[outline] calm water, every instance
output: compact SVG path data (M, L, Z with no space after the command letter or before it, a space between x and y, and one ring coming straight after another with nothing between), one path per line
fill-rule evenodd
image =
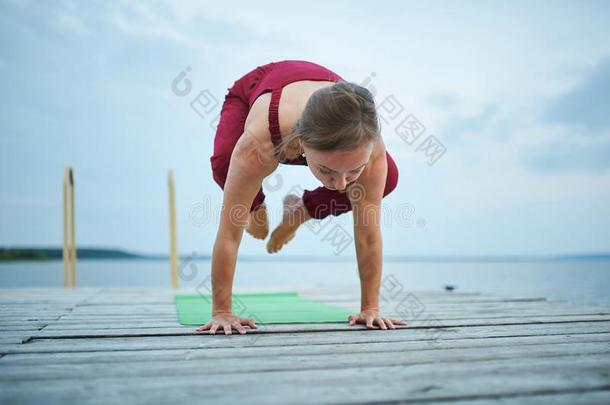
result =
M409 290L441 290L446 283L457 286L456 291L481 292L504 296L543 297L581 303L610 305L610 261L593 261L503 262L441 263L419 262L389 262L384 265L384 277L393 276ZM285 289L297 286L307 287L324 286L350 286L357 290L358 274L355 262L256 261L240 261L236 272L234 286L236 292L240 288L254 288ZM87 287L112 286L141 286L164 287L169 286L169 264L164 261L136 260L81 260L78 264L78 286ZM61 287L63 283L62 261L39 263L35 262L0 264L0 287ZM210 261L201 261L181 264L181 286L194 288L205 280L210 270Z

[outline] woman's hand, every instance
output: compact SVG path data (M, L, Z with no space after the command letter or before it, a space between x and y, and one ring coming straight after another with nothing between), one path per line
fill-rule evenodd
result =
M224 331L225 335L232 335L232 329L236 330L241 334L246 334L246 330L242 325L246 325L253 329L258 328L252 319L238 317L231 314L218 314L213 316L211 320L202 326L196 329L197 332L201 332L209 329L209 334L215 335L217 329L222 328Z
M376 322L380 329L395 329L395 325L407 325L406 321L391 319L381 314L376 310L362 310L359 314L355 315L351 315L348 317L349 325L352 326L357 323L362 324L366 324L367 329L373 329L373 326Z

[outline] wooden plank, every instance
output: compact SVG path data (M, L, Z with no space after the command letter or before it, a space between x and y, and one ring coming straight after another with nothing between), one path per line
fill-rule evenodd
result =
M516 403L526 403L530 405L608 405L610 402L610 390L603 389L591 391L584 389L575 388L570 390L564 390L563 392L547 393L543 391L531 393L516 393L509 395L500 396L482 397L475 399L460 399L451 401L452 404L459 405L512 405ZM429 404L429 401L408 401L412 404Z
M5 337L0 337L0 351L1 351L3 347L8 347L12 346L16 344L20 344L27 340L29 336L7 336Z
M23 325L19 324L21 325L6 326L0 327L0 335L1 337L4 333L13 332L25 331L30 332L38 331L42 328L34 325L32 326L27 325Z
M400 299L404 296L411 294L424 301L431 301L472 302L511 302L548 301L543 297L511 297L455 295L451 294L431 294L427 292L409 291L390 298L395 299ZM174 294L170 295L135 295L129 296L125 295L103 296L95 297L82 302L86 305L123 304L132 304L140 302L150 304L171 304L174 300ZM359 298L358 294L338 294L334 295L326 294L299 294L308 299L339 302L350 301L357 301ZM209 291L203 291L204 294L209 294ZM198 292L190 292L190 294L198 294ZM239 293L235 290L234 293ZM391 296L385 295L389 298Z
M419 313L423 312L433 314L439 313L446 314L465 314L468 316L477 315L504 314L538 313L542 315L546 314L595 313L601 315L610 315L610 311L602 310L574 309L550 306L527 305L511 306L507 305L503 306L478 306L474 305L466 308L461 308L458 306L420 306L413 309L406 305L386 305L382 306L382 312L386 313L407 312L411 311ZM110 309L101 308L94 311L87 311L77 310L60 315L62 320L80 320L84 318L94 319L99 318L149 319L153 318L166 319L177 316L175 306L161 309L153 309L146 311L142 309L137 313L125 308L120 313L121 309ZM340 306L353 312L358 310L360 306L356 305L351 307L345 306ZM20 317L7 316L5 319L15 321ZM40 316L31 316L27 319L36 318L43 318ZM246 307L242 313L248 313L248 308Z
M440 319L490 319L509 316L513 318L521 318L547 316L576 316L599 315L604 313L576 309L564 313L562 309L554 308L534 308L530 309L520 309L518 312L510 310L500 310L492 312L485 311L477 312L465 311L456 313L456 311L429 311L429 313ZM140 319L140 318L121 319L109 316L105 318L97 318L88 322L87 325L94 329L113 328L120 328L133 327L137 325L144 326L157 327L178 326L177 317L169 317L161 320L157 317ZM54 322L48 324L44 329L51 330L76 329L81 328L83 323L81 319L72 319L64 317ZM9 325L19 325L18 321L14 321ZM28 325L33 322L28 322L23 325ZM40 323L41 326L45 324Z
M46 338L73 337L118 336L140 336L190 334L196 334L195 330L197 326L179 326L159 328L133 328L129 327L109 329L105 328L97 329L90 325L86 328L79 324L79 329L66 329L60 330L47 328L31 331L30 336L37 339ZM610 315L587 315L585 316L564 316L507 318L463 319L457 320L438 318L443 327L460 327L537 324L595 322L606 321L610 322ZM286 331L288 326L296 330L306 328L310 330L309 324L305 325L292 324L282 328L280 324L261 324L259 329L269 331ZM343 324L329 323L325 324L318 324L318 330L324 330L325 325L327 330L336 330ZM409 326L422 326L426 323L425 319L410 322ZM344 323L347 328L354 328Z
M436 350L467 348L476 348L481 349L508 346L530 346L558 344L576 344L598 342L610 342L610 333L590 333L581 335L577 334L563 335L540 335L482 339L450 339L442 340L433 345L424 340L396 341L381 342L375 341L364 344L357 342L318 344L289 344L281 346L271 346L264 343L249 346L235 347L172 349L155 349L135 351L73 352L52 352L8 354L0 359L0 366L13 364L20 365L83 363L108 363L146 361L172 361L202 357L218 359L226 357L263 357L301 354L299 355L337 354L343 353Z
M558 300L549 300L543 297L508 297L486 296L462 296L450 294L437 295L413 291L406 291L399 294L381 294L380 298L384 301L393 300L399 301L408 296L417 298L423 301L432 303L437 302L484 303L513 302L566 302ZM164 296L151 296L145 295L123 296L100 296L97 298L78 301L65 304L66 305L74 304L90 306L102 305L139 304L155 305L156 304L172 304L175 299L174 294ZM350 302L359 301L359 294L341 295L307 294L299 294L304 298L314 300L338 302ZM54 300L53 302L40 303L40 305L58 305ZM195 292L189 295L197 296L201 294ZM203 291L204 294L209 296L209 291ZM39 302L33 296L34 302Z
M572 305L564 305L545 302L538 302L532 303L528 302L510 303L503 302L493 303L459 303L455 302L443 303L423 303L422 301L421 305L430 310L438 311L481 310L503 310L516 309L545 309L557 311L563 309L564 311L577 310L586 310L597 313L605 313L610 314L610 308L601 308L575 307ZM175 304L170 304L143 305L138 304L130 305L121 304L86 306L77 306L71 309L60 311L43 311L47 313L69 314L75 316L104 314L119 315L127 313L132 314L161 313L159 314L176 313ZM359 309L359 302L347 302L339 304L327 301L317 301L332 305L352 309ZM399 301L389 302L381 302L382 309L389 309L406 304ZM37 311L30 311L23 310L19 311L5 311L5 315L11 315L17 313L26 315Z
M445 364L408 362L400 364L380 364L361 357L359 366L330 368L323 364L314 369L298 369L291 371L272 369L257 373L241 372L220 373L215 369L224 365L193 361L189 374L177 374L171 362L166 362L163 369L149 367L150 374L88 379L76 385L73 380L45 380L46 384L32 384L30 379L1 384L0 399L27 401L72 401L92 403L111 401L153 403L194 399L235 401L244 399L256 403L309 403L314 397L316 402L339 402L364 403L372 401L427 400L453 400L461 398L488 398L519 394L572 392L576 389L583 391L598 391L610 388L607 374L602 373L610 367L610 359L594 357L584 359L578 356L566 356L561 358L525 358L517 362L511 359L466 363L458 362ZM233 359L238 367L240 359Z
M437 348L427 350L424 343L414 350L402 350L395 344L390 351L377 345L377 350L361 345L350 345L351 351L316 353L302 353L296 354L286 351L279 353L269 353L259 352L254 356L243 356L239 353L219 357L208 350L189 355L189 359L176 359L172 361L151 361L122 363L120 367L110 367L106 364L82 363L57 365L44 363L33 365L4 365L0 362L0 381L6 382L10 381L58 379L79 380L91 378L98 378L169 375L173 373L181 375L198 373L202 375L214 374L255 373L270 370L285 370L289 371L325 368L335 368L339 373L342 368L363 367L363 355L375 358L376 364L399 365L434 363L450 364L459 362L466 369L477 366L473 363L506 359L511 359L516 362L526 358L530 360L538 358L558 358L578 356L604 356L610 370L610 346L608 341L598 342L536 345L487 347L483 350L479 347ZM201 371L201 365L217 360L213 368Z
M451 314L424 314L410 321L408 325L416 325L416 320L424 319L429 315L433 315L440 321L452 322L462 324L476 322L494 324L501 322L510 320L519 323L566 322L593 320L607 320L610 315L584 314L570 314L546 315L535 313L533 314L523 314L515 316L514 314L490 314L484 317L476 316L478 315L463 316ZM182 327L175 318L162 320L156 319L116 319L109 318L105 319L98 319L87 322L87 330L106 329L129 329L152 328ZM71 331L84 329L82 321L74 320L61 320L48 324L44 329L45 332L52 331ZM389 316L397 318L402 314L385 313ZM26 329L41 329L32 327ZM193 327L186 324L185 327Z
M202 334L183 334L177 336L142 336L137 338L131 337L88 337L69 339L33 339L27 344L1 346L0 351L5 354L14 353L99 351L202 348L239 347L255 345L268 346L330 344L350 342L355 343L364 343L420 340L432 342L449 339L484 339L500 337L544 335L565 335L575 333L610 333L610 325L606 323L595 323L583 322L567 324L539 324L498 326L491 328L486 326L437 329L413 329L403 328L390 331L370 330L342 325L335 330L324 330L320 332L313 332L312 325L301 326L301 330L287 329L292 325L280 325L272 332L250 332L246 335L235 334L231 336Z
M121 319L117 320L109 319L98 319L87 322L87 330L104 329L128 329L151 328L158 328L179 327L181 326L176 319L159 320L157 319L133 319L125 320ZM590 316L602 318L608 315L601 316L594 314L567 314L547 315L535 313L530 315L524 314L520 315L508 314L503 316L504 319L509 316L516 320L526 321L533 317L535 321L572 320L585 320ZM44 327L45 331L64 331L84 329L82 321L74 320L59 320ZM469 320L490 320L491 324L496 319L503 314L493 314L482 317L474 315L468 316L464 316L448 314L434 314L434 316L440 320L468 321ZM40 329L41 328L23 326L23 330ZM394 316L398 317L399 313Z
M429 315L433 315L438 318L453 319L479 319L494 318L506 316L515 317L558 316L610 316L610 313L598 312L594 312L585 310L579 311L564 311L551 309L547 310L543 308L524 308L520 310L514 309L486 310L434 310L426 308L416 310L405 306L404 307L388 308L381 308L384 314L397 317L402 315L406 316L406 320ZM90 314L83 314L79 313L67 314L51 320L53 324L82 322L83 319L87 319L93 322L100 323L104 323L124 321L135 321L139 320L146 321L166 321L177 320L177 314L174 308L173 312L161 313L135 314L131 313L119 314L104 313ZM256 312L246 308L237 314L243 316L256 316ZM347 311L355 313L359 310L346 308ZM18 320L13 320L12 324L18 323Z

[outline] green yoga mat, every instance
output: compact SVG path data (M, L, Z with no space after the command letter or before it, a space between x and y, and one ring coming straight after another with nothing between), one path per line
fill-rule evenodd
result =
M232 302L234 315L252 319L258 324L303 323L347 322L349 316L352 312L343 308L325 304L301 297L295 292L263 292L261 293L241 293L233 294ZM183 325L203 325L211 319L212 299L210 294L175 294L175 301L179 322Z

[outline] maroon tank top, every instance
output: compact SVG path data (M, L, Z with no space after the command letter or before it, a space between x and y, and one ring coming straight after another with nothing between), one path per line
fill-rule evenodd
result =
M262 94L267 92L271 92L271 99L269 108L268 123L272 141L275 146L281 144L281 133L279 123L279 114L278 112L281 94L283 87L293 82L304 80L321 81L330 81L335 82L344 80L341 76L322 66L311 62L296 60L283 60L285 61L276 62L263 66L263 68L269 69L264 75L258 85L256 90L251 94L250 105ZM306 159L301 156L296 159L283 161L279 163L298 165L307 165Z

